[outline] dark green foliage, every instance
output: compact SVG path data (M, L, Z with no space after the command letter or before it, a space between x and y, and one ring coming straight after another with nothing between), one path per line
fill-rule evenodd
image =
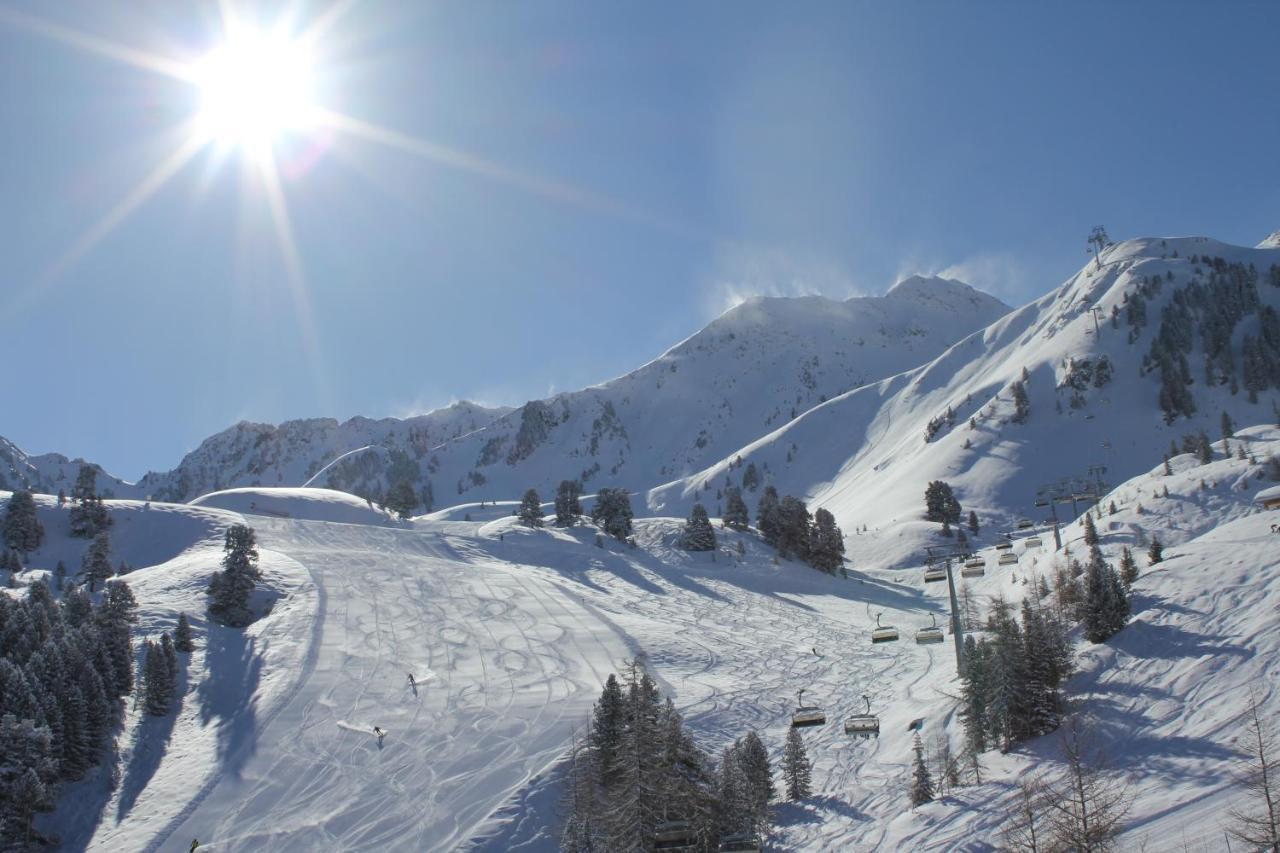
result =
M1163 545L1158 536L1153 536L1148 551L1149 565L1155 565L1163 560Z
M105 530L95 535L82 561L82 571L89 583L90 591L96 591L98 583L106 580L112 576L114 572L109 559L110 545L109 536Z
M389 489L384 499L386 507L402 519L407 519L411 516L413 511L419 504L418 497L415 492L412 483L407 479L400 479Z
M769 485L764 490L757 507L757 520L756 525L765 543L777 547L780 523L778 514L780 501L775 486Z
M926 520L940 523L944 521L954 524L959 524L962 508L950 485L943 481L933 481L928 484L925 492Z
M623 489L605 487L599 490L591 514L592 521L603 528L608 535L623 542L631 533L633 515L628 492Z
M979 520L975 510L970 510L968 518L968 529L972 535L978 535L980 530L979 525Z
M814 567L832 574L842 565L845 549L842 532L836 523L834 517L828 510L819 508L814 515L814 522L810 534L809 556L810 562Z
M744 472L742 478L742 487L749 491L754 491L760 486L760 477L756 466L754 462L749 462Z
M924 750L919 733L917 731L913 741L914 762L910 795L912 806L919 806L932 801L935 793L932 777L924 758Z
M1112 566L1103 559L1101 552L1095 544L1091 550L1091 557L1085 576L1082 626L1084 635L1091 643L1102 643L1123 628L1127 623L1130 613L1128 590Z
M82 538L91 538L111 524L110 518L101 497L97 494L96 487L97 467L90 465L81 465L78 472L77 480L72 492L72 506L69 512L70 535Z
M192 631L186 613L180 613L174 634L174 647L177 652L186 653L191 653L194 649Z
M726 490L725 497L725 509L722 517L724 525L734 530L745 531L749 525L749 514L747 506L741 495L741 490L735 487L731 487Z
M208 590L210 598L209 612L212 616L228 626L245 627L255 618L249 606L249 599L261 578L261 573L257 566L258 554L254 529L245 525L235 524L227 530L224 541L224 555L222 561L222 571L212 573Z
M1122 550L1122 554L1119 566L1119 572L1121 580L1126 587L1131 587L1133 582L1138 578L1138 570L1136 562L1129 547L1125 546Z
M1086 512L1084 518L1084 533L1083 537L1084 541L1087 546L1096 546L1100 540L1091 514Z
M689 551L701 552L714 550L716 546L716 536L708 517L706 509L699 503L695 503L681 533L681 547Z
M582 488L578 480L564 480L559 483L554 503L555 517L555 526L560 527L568 527L574 525L582 514L580 499Z
M806 561L809 556L810 532L811 516L804 502L793 496L787 495L782 498L777 511L777 527L776 546L781 557L786 558L794 557Z
M539 528L543 526L543 518L540 499L536 489L530 488L524 494L519 508L517 512L517 517L520 523L528 527Z
M44 536L44 528L37 516L36 507L32 493L28 490L21 489L13 492L8 502L3 522L3 540L7 546L17 551L25 553L33 551L39 548Z
M811 768L800 732L792 727L788 732L781 766L786 789L786 795L789 800L796 801L808 798L811 793Z
M1024 381L1015 381L1011 386L1011 392L1014 404L1014 414L1011 419L1013 423L1021 424L1026 422L1030 413L1030 404Z

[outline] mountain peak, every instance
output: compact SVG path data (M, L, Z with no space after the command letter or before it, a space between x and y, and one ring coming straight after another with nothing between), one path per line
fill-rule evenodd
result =
M1280 248L1280 230L1276 230L1257 245L1257 248Z
M915 274L900 280L892 286L885 295L886 299L898 301L908 301L919 304L937 304L954 305L959 300L977 304L1004 305L1001 301L961 281L934 275L925 275ZM1010 307L1005 305L1006 311Z

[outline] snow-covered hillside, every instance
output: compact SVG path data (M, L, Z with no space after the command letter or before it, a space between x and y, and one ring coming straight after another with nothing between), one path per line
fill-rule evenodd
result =
M701 472L654 490L647 499L653 512L684 514L696 493L713 506L712 494L743 480L738 458L763 470L782 493L793 493L833 512L847 534L866 525L873 536L849 536L847 543L853 564L868 567L917 564L923 545L936 541L937 526L921 522L925 484L938 479L951 483L966 510L975 509L990 535L1010 529L1018 518L1044 514L1033 506L1039 488L1068 480L1083 492L1097 476L1090 467L1105 466L1104 481L1115 483L1154 466L1173 440L1200 429L1217 439L1223 411L1237 424L1280 421L1280 250L1234 247L1205 238L1143 239L1115 244L1061 286L956 344L929 364L827 401L773 432L731 452ZM1160 403L1161 373L1152 355L1157 338L1186 344L1186 390L1196 410L1167 421ZM1271 363L1253 402L1242 377L1244 340L1269 340ZM1231 324L1194 306L1180 317L1170 305L1222 299ZM1024 378L1030 409L1024 423L1016 422L1012 385ZM1228 342L1207 368L1205 348L1211 332ZM1250 305L1249 290L1256 294L1260 308ZM1236 274L1257 282L1240 285Z
M0 490L25 488L43 494L55 495L61 490L70 493L81 465L87 463L82 459L70 459L58 453L30 455L0 435ZM100 466L98 466L97 485L100 493L108 497L135 498L144 496L142 488L112 476L102 470Z

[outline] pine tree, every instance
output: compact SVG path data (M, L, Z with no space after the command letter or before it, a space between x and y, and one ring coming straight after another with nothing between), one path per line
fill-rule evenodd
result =
M970 510L968 520L968 527L971 534L977 536L980 531L978 517L975 510Z
M1130 608L1126 589L1112 566L1104 560L1099 549L1095 545L1091 551L1091 558L1086 572L1083 629L1086 639L1094 643L1104 642L1124 627L1128 620Z
M705 508L699 503L695 503L681 533L681 545L685 550L697 552L712 551L716 548L716 537Z
M1202 430L1197 435L1197 453L1198 461L1202 464L1207 464L1213 461L1213 454L1211 445L1207 436Z
M24 554L38 549L43 541L44 529L37 516L36 507L32 493L24 488L13 492L8 502L3 523L3 539L7 546Z
M97 468L91 465L81 465L77 475L77 480L72 492L72 506L68 516L71 535L82 538L91 538L110 524L110 518L100 496L97 495L96 484Z
M412 514L413 510L419 505L418 497L415 493L412 485L408 479L400 479L390 487L384 499L387 508L395 513L402 520L408 519Z
M183 653L191 653L194 649L192 631L187 616L185 612L180 612L174 634L174 646L176 651Z
M756 526L766 544L776 547L780 531L779 506L780 502L775 486L767 485L757 506L757 519Z
M1030 412L1030 405L1024 382L1022 381L1015 381L1011 386L1012 397L1014 402L1015 412L1011 420L1013 423L1020 424L1025 423L1029 416Z
M804 502L793 496L788 495L783 497L776 512L777 526L776 546L780 557L786 558L793 557L806 561L809 555L811 516Z
M845 545L842 532L836 524L833 514L825 509L818 509L815 514L810 538L809 557L811 564L816 568L833 574L844 562Z
M207 590L211 600L209 607L211 615L230 627L245 627L255 618L248 604L257 582L261 580L261 573L257 565L258 555L255 532L252 528L242 524L236 524L227 529L224 541L224 555L222 561L222 571L213 573Z
M528 527L539 528L543 526L543 518L540 497L535 489L529 488L524 494L516 516L520 523Z
M90 545L82 561L82 572L88 580L91 593L96 590L99 581L105 581L112 576L114 572L109 559L110 541L108 533L104 530L96 535Z
M560 527L566 527L573 526L582 514L580 499L582 489L580 483L576 480L562 480L558 487L554 503L555 517L555 526Z
M1084 541L1086 545L1091 547L1097 545L1099 541L1099 537L1091 515L1086 513L1084 517Z
M933 481L928 484L925 492L926 520L940 523L944 521L954 524L958 524L961 518L962 508L950 485L943 481Z
M592 772L592 756L588 748L580 742L576 730L571 745L568 777L561 803L562 812L566 815L560 838L560 850L564 853L597 853L601 848L595 821L599 806L596 786Z
M1138 577L1138 570L1136 562L1129 547L1123 547L1119 568L1120 578L1126 587L1131 587L1133 583Z
M1228 412L1224 410L1221 415L1221 435L1224 440L1234 437L1234 424Z
M102 653L99 668L108 697L119 698L132 692L134 685L134 658L131 635L131 625L137 621L137 603L128 585L122 581L113 581L106 585L103 599L93 614Z
M596 703L591 720L588 741L594 755L594 767L600 784L607 785L614 781L617 771L619 750L621 746L621 735L624 724L624 697L616 675L611 673L605 683L600 700Z
M591 514L593 522L601 526L608 535L620 541L625 541L632 531L633 514L628 493L625 489L607 487L599 489Z
M935 793L932 777L924 758L924 748L918 731L914 737L913 750L915 755L913 773L910 794L912 806L916 807L932 801Z
M731 487L726 490L725 497L725 508L722 519L725 526L738 531L745 531L749 525L749 513L748 508L741 494L741 490L735 487Z
M1158 536L1153 536L1148 551L1148 555L1149 565L1154 565L1163 561L1163 545Z
M760 486L760 477L758 471L754 462L749 462L743 474L742 481L742 487L747 490L753 492Z
M772 772L767 750L753 729L735 744L734 757L741 769L746 783L752 828L761 837L768 834L770 820L768 808L770 802L776 794L772 778Z
M811 768L800 733L797 729L792 728L788 732L781 766L788 799L796 801L808 798L811 793Z
M143 678L144 704L147 713L154 716L162 716L168 713L173 690L170 678L169 668L159 644L148 640L144 647Z

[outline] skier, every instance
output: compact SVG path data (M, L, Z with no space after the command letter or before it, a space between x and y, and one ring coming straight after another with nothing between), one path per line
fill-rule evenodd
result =
M375 725L373 728L373 733L380 739L384 737L385 733L380 727Z
M199 847L199 843L198 839L193 838L189 849L189 853L193 853Z
M416 682L413 674L409 672L408 677L408 681L411 686L416 689Z

